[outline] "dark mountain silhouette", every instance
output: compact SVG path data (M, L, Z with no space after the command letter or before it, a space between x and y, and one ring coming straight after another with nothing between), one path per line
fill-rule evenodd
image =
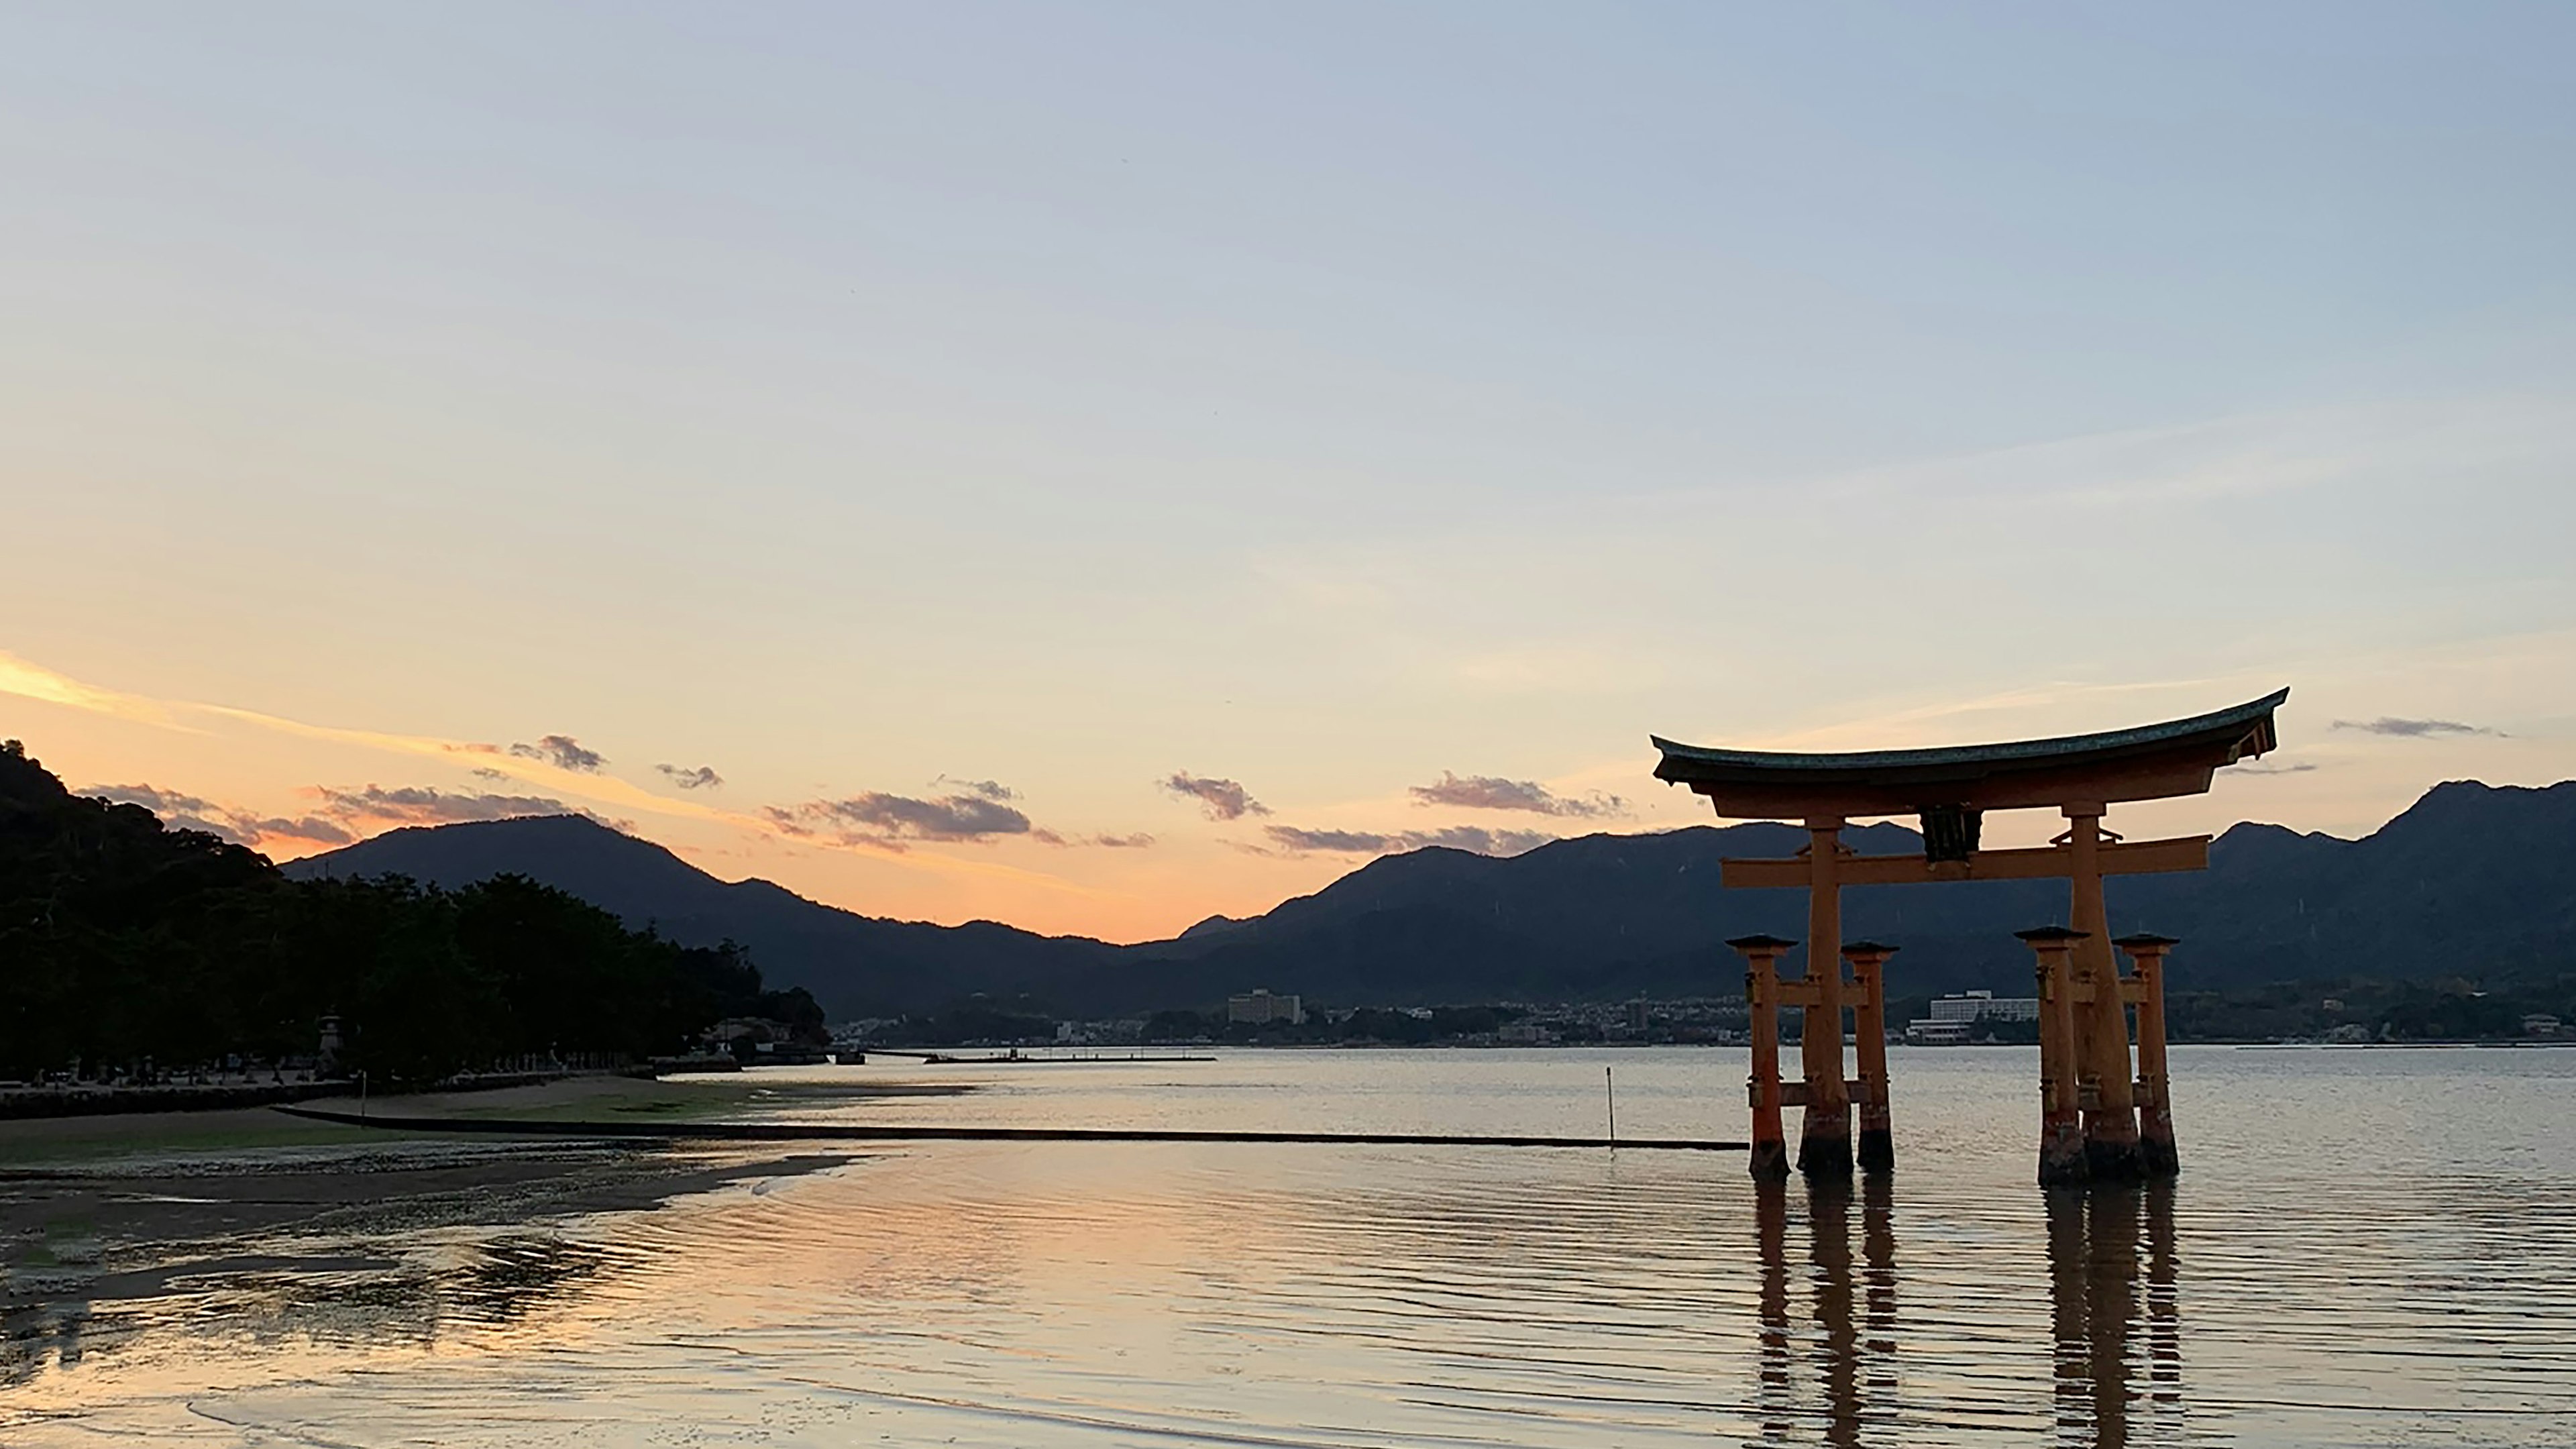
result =
M813 903L761 880L725 884L651 845L574 816L403 830L289 867L291 873L400 874L455 884L510 870L560 887L690 944L739 939L777 984L806 986L838 1015L928 1009L969 993L1028 994L1064 1013L1092 1015L1207 1003L1257 984L1339 1005L1728 994L1740 988L1740 963L1719 943L1753 930L1805 936L1803 892L1719 890L1722 857L1789 855L1805 843L1804 831L1768 823L1567 839L1506 860L1435 847L1383 858L1254 919L1205 921L1173 940L1128 947L1035 935L988 922L951 927L880 920ZM2439 786L2372 836L2355 841L2255 824L2237 825L2214 844L2208 873L2115 879L2108 892L2115 930L2155 929L2184 938L2169 969L2183 989L2342 976L2511 978L2559 973L2576 964L2576 781L2534 790L2463 782ZM1890 984L1899 995L2023 984L2031 966L2011 930L2065 919L2065 886L2038 881L1860 888L1845 892L1845 933L1899 944ZM1920 838L1904 826L1878 825L1848 830L1845 841L1864 854L1915 852Z
M1784 825L1754 824L1571 839L1502 861L1443 849L1387 857L1219 935L1133 949L1118 995L1171 1001L1192 981L1257 983L1337 1001L1725 994L1740 988L1740 964L1722 940L1759 930L1798 939L1807 934L1803 891L1719 891L1717 863L1727 856L1789 856L1805 844L1805 832ZM2184 938L2169 967L2182 989L2336 977L2519 979L2576 970L2576 781L2538 790L2458 782L2438 786L2382 829L2359 841L2243 823L2213 842L2208 872L2112 879L2106 891L2114 931L2155 930ZM1901 945L1889 979L1899 994L2023 986L2031 965L2011 930L2066 920L2065 884L2027 881L1854 888L1844 892L1844 933ZM1844 841L1863 854L1915 853L1920 836L1898 825L1848 829Z
M2576 971L2576 780L2544 788L2492 787L2476 782L2442 783L2374 834L2355 842L2267 825L2239 825L2216 843L2205 881L2183 876L2137 878L2117 897L2137 919L2152 915L2170 933L2197 941L2192 970L2229 983L2361 974L2399 979L2451 976L2500 981Z
M564 815L398 829L339 850L289 863L285 872L296 878L399 876L452 887L503 873L519 874L572 893L618 915L632 928L650 927L685 945L713 945L729 938L747 947L769 981L781 987L803 986L837 1018L937 1009L970 992L1051 994L1060 982L1117 956L1119 948L1084 938L1048 938L987 921L951 927L868 917L809 900L763 879L725 883L655 844L581 817Z

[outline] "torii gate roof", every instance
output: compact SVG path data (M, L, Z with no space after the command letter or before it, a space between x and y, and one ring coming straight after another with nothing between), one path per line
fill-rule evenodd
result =
M2206 792L2215 770L2278 747L2273 715L2290 693L2286 688L2245 704L2192 717L2108 732L1980 745L1837 753L1792 753L1720 749L1686 745L1649 736L1662 755L1654 775L1710 797L1720 815L1739 818L1909 815L1936 808L2005 809L2152 799Z

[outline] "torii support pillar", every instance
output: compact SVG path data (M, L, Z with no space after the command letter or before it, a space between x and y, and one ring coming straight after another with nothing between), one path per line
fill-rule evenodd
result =
M2177 938L2142 933L2120 938L2113 943L2129 955L2132 965L2131 989L2137 1010L2138 1107L2141 1157L2147 1175L2158 1179L2179 1174L2178 1156L2171 1117L2163 987L2163 958Z
M1802 1024L1802 1060L1806 1085L1797 1168L1807 1176L1847 1180L1852 1174L1850 1103L1843 1067L1842 968L1831 944L1841 941L1839 906L1842 816L1811 816L1805 822L1811 836L1807 861L1810 921L1805 982L1812 993L1805 1005Z
M1892 1125L1886 1049L1884 964L1897 948L1870 941L1844 944L1841 954L1850 965L1858 996L1854 1030L1857 1072L1861 1090L1857 1104L1859 1123L1856 1150L1857 1165L1866 1172L1882 1172L1893 1168Z
M2067 804L2062 810L2070 825L2066 838L2069 852L2072 926L2079 934L2070 946L2077 989L2074 995L2076 1069L2083 1092L2081 1111L2090 1179L2097 1181L2136 1181L2143 1177L2127 1018L2117 964L2108 935L2101 856L2103 807L2098 804Z
M1779 1065L1779 1013L1782 992L1777 969L1778 956L1798 943L1769 935L1755 935L1730 940L1726 944L1747 958L1746 988L1751 1064L1747 1090L1752 1119L1748 1167L1756 1181L1780 1182L1789 1175L1782 1108L1783 1096Z
M2088 934L2057 925L2014 933L2035 951L2040 1032L2042 1117L2037 1181L2044 1187L2079 1185L2090 1180L2079 1107L2078 1040L2071 948Z

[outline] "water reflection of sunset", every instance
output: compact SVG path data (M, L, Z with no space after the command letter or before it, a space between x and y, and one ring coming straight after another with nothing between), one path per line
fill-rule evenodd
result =
M1333 1446L1430 1445L1482 1434L1532 1446L1703 1442L2155 1445L2316 1443L2365 1422L2438 1436L2466 1423L2497 1444L2546 1445L2576 1396L2565 1314L2548 1287L2576 1237L2569 1193L2524 1192L2514 1212L2448 1212L2427 1184L2576 1158L2558 1120L2531 1116L2507 1138L2476 1133L2499 1099L2551 1100L2576 1064L2548 1054L2268 1055L2195 1049L2187 1079L2220 1098L2259 1076L2280 1100L2313 1100L2322 1162L2377 1149L2391 1166L2373 1179L2264 1180L2243 1165L2279 1161L2276 1141L2192 1100L2193 1175L2157 1190L2048 1196L2030 1185L2023 1055L1967 1052L1911 1059L1903 1171L1845 1189L1757 1188L1736 1160L1619 1153L1176 1144L925 1144L686 1197L663 1209L393 1235L390 1267L276 1267L189 1280L121 1301L101 1290L51 1343L19 1337L28 1374L6 1403L12 1442L56 1443L52 1414L123 1431L496 1445L580 1433L590 1442L639 1442L675 1422L789 1445L875 1438L1001 1446L1119 1444L1141 1437ZM1160 1111L1176 1119L1275 1122L1281 1109L1369 1126L1395 1110L1392 1081L1420 1113L1455 1095L1478 1121L1528 1127L1595 1108L1599 1065L1584 1053L1248 1053L1201 1065L1059 1073L964 1096L888 1099L865 1109L1041 1122ZM1740 1052L1620 1053L1643 1121L1678 1111L1744 1066ZM2438 1328L2447 1351L2390 1350Z

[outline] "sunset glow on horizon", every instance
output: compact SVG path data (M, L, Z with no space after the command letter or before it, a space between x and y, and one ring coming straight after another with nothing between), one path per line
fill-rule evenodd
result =
M2199 52L2153 43L2151 18L2063 14L1970 24L1652 9L1611 30L1568 12L784 7L748 12L651 6L511 12L63 8L17 15L0 54L0 470L11 526L0 603L0 728L66 780L291 859L404 825L570 810L617 824L728 880L758 876L865 914L1146 940L1313 890L1381 853L1438 844L1510 855L1557 837L1712 823L1697 798L1654 782L1647 736L1754 748L1883 749L2083 732L2199 713L2290 686L2279 752L2199 797L2119 813L2121 830L2217 831L2241 819L2358 836L2446 778L2539 786L2576 774L2576 291L2564 281L2576 112L2551 70L2566 24L2535 12L2514 42L2447 47L2440 13L2232 15ZM1994 821L1997 844L2053 834L2037 816Z

